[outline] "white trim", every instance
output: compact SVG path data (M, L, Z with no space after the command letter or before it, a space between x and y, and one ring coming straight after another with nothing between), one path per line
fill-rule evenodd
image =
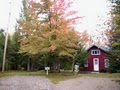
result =
M93 67L94 71L99 71L99 58L93 58Z
M107 46L106 48L95 44L94 45L90 45L87 49L86 47L86 50L90 50L91 48L95 46L96 47L104 51L105 51L105 52L110 50L110 47Z
M84 67L88 67L88 60L86 60L85 64L84 62Z
M95 50L91 50L91 55L100 55L101 53L101 51L97 49L93 49Z
M109 67L109 59L104 59L104 63L106 69L107 68Z

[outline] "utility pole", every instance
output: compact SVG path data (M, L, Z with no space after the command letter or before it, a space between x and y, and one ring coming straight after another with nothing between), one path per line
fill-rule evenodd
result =
M5 35L5 42L4 49L3 60L2 67L2 71L3 73L5 69L5 65L6 53L7 46L8 38L8 32L10 20L11 12L11 1L9 2L10 6L10 10L9 13L8 22L7 29Z

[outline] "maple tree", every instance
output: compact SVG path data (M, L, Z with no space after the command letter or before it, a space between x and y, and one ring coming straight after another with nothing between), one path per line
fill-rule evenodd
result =
M20 50L21 53L26 52L32 55L40 53L50 53L54 54L54 63L58 61L59 60L59 56L68 56L73 57L75 52L76 52L76 48L80 48L78 44L80 41L80 33L76 32L72 26L72 24L76 24L79 20L78 19L82 17L76 17L75 15L77 12L73 10L68 10L68 9L71 5L73 3L67 0L40 0L39 2L31 0L25 1L27 0L23 0L23 18L20 18L19 23L19 29L21 32L21 38L19 39L20 45L21 43ZM86 37L87 38L86 36L84 39L84 41Z

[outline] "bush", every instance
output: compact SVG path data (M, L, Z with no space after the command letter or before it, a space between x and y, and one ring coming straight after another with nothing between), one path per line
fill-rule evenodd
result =
M117 70L117 73L120 73L120 70Z
M109 68L108 71L111 73L116 73L117 71L117 70L113 68Z
M105 69L100 69L100 72L104 73L108 71Z
M109 66L108 71L111 73L116 73L120 72L120 59L119 58L112 55L110 56L109 57Z

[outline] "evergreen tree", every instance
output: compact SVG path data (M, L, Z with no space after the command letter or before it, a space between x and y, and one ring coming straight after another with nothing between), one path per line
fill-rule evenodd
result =
M83 67L84 63L86 62L88 58L88 54L87 50L85 50L84 46L80 44L79 44L81 48L77 49L77 51L75 57L76 62L79 63L80 67Z
M111 32L111 40L110 38L111 42L111 49L110 54L111 52L110 59L110 65L109 70L112 72L120 72L120 0L111 0L112 4L113 3L111 12L112 18L113 27L114 27L112 31Z
M19 32L17 31L11 36L9 36L8 42L8 46L6 56L6 61L7 59L6 64L7 69L14 70L19 70L22 66L24 62L25 64L24 58L23 60L23 55L19 53L19 48L20 46L18 42L19 34Z
M0 70L2 67L2 63L3 57L4 47L5 37L3 33L4 32L0 32Z

